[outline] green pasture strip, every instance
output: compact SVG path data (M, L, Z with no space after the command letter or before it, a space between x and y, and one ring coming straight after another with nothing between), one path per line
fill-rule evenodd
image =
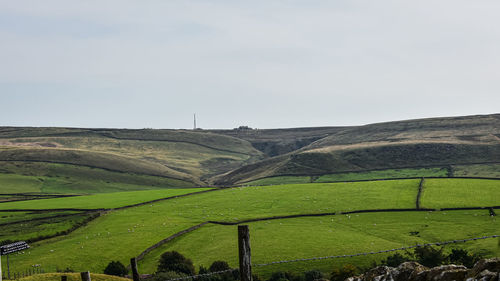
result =
M0 174L0 193L40 193L43 185L43 181L41 181L39 177L33 176L28 176L13 174Z
M308 183L312 182L317 183L343 182L367 180L388 179L416 178L419 177L448 177L448 169L441 167L439 168L425 168L403 169L391 169L376 171L339 173L324 175L318 177L304 176L279 176L260 179L245 183L242 185L270 185L287 184Z
M207 190L211 188L187 188L185 189L164 189L140 191L119 192L111 193L104 193L82 196L63 198L44 199L36 200L12 202L4 203L0 204L0 210L19 209L64 209L68 208L75 209L103 209L116 208L169 197Z
M210 220L235 221L246 219L285 215L333 212L366 209L399 208L414 208L416 196L418 191L419 180L414 179L410 180L399 180L368 182L309 184L301 184L258 187L245 187L226 189L177 199L167 204L156 205L164 212L175 214L181 217L205 221Z
M30 255L19 256L17 262L22 266L28 266L33 259L46 266L64 268L69 266L77 270L89 270L100 273L111 260L119 260L126 265L131 257L139 255L142 251L169 236L207 220L234 220L239 219L303 213L314 213L373 208L414 208L419 180L398 180L398 181L322 184L308 184L262 187L252 187L227 189L204 193L111 212L94 220L84 227L78 229L67 236L40 242L30 248Z
M31 192L85 194L93 193L110 192L133 190L142 190L172 187L192 187L193 184L180 180L160 177L117 172L108 171L103 169L66 164L47 163L39 162L18 162L0 161L0 183L2 183L0 190L3 193L22 193Z
M346 181L367 180L380 179L403 178L428 177L448 177L448 170L445 168L416 168L414 169L392 169L376 171L343 173L335 174L324 175L315 180L315 182L337 182Z
M264 178L244 183L242 184L251 186L255 185L259 186L272 185L291 184L310 183L311 181L311 177L309 176L279 176L275 177Z
M15 201L21 201L26 200L33 199L33 198L29 196L15 195L0 195L0 203ZM39 199L41 198L36 197Z
M494 163L492 164L484 164L462 165L456 165L452 166L453 170L453 176L458 177L477 177L500 178L500 163Z
M20 201L35 200L44 199L59 198L64 196L52 194L36 194L28 193L26 194L7 194L1 195L0 193L0 203L11 202L16 201Z
M170 187L193 187L193 184L185 181L174 179L155 176L151 176L120 172L113 172L98 168L93 168L68 164L62 164L35 162L17 162L0 161L0 171L7 174L0 174L0 182L3 177L8 178L9 175L16 174L19 180L10 182L13 187L13 192L30 192L30 190L24 191L26 188L23 184L22 179L32 179L38 188L35 192L52 193L74 193L81 194L135 190L140 190Z
M76 224L83 222L89 215L87 214L76 214L71 216L32 221L2 226L0 230L0 241L4 241L8 240L13 241L37 239L54 235L72 228Z
M20 221L23 221L33 219L38 219L46 217L50 217L60 215L76 214L80 212L70 211L61 211L59 212L0 212L0 224L9 223Z
M33 263L41 264L45 271L54 271L58 268L63 269L68 267L78 271L102 272L110 261L118 260L124 264L128 264L131 257L137 256L145 249L161 240L182 230L201 222L176 217L171 214L162 212L153 204L110 212L99 217L68 235L33 243L28 251L10 256L12 271L21 271L31 267ZM6 270L6 264L2 263L4 270Z
M81 179L65 178L45 178L44 183L41 191L47 193L80 194L94 194L101 193L120 192L144 190L149 190L163 188L175 188L191 187L194 185L188 184L174 184L177 180L173 180L172 184L163 186L151 185L142 185L108 181L96 180L91 175L89 178L80 180Z
M421 199L421 206L424 208L443 208L466 207L477 207L500 206L500 180L474 179L425 179L423 191Z
M417 212L372 213L319 217L286 219L249 223L252 252L252 262L256 264L267 263L275 261L358 253L383 250L423 243L428 243L498 234L500 227L500 220L489 216L487 211ZM156 269L158 259L163 252L175 250L192 259L196 267L203 266L208 267L215 260L225 260L233 267L238 267L237 226L206 225L199 229L174 240L151 252L139 264L140 272L153 273ZM329 274L334 267L349 263L364 267L370 266L373 261L379 261L390 254L379 254L364 257L292 263L262 267L253 267L255 272L267 278L272 271L286 271L301 272L313 269L319 269ZM499 253L497 238L448 246L446 250L458 247L463 247L473 252L493 256Z

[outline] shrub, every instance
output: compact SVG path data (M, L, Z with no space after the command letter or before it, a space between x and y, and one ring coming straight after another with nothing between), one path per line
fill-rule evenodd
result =
M191 260L186 258L181 254L175 251L166 252L161 255L158 267L157 268L157 272L167 272L171 271L188 275L194 275L195 271L194 266Z
M441 265L447 260L447 258L443 253L443 248L439 248L439 249L429 246L425 246L423 247L418 247L414 249L414 254L416 258L416 261L425 266L429 267L433 267Z
M128 274L128 269L119 261L111 261L104 270L104 274L118 276L123 276L127 274Z
M337 268L332 271L330 279L332 281L343 281L348 278L353 276L356 274L357 268L353 265L349 264L345 264L342 268Z
M182 273L171 271L166 271L164 272L159 272L155 274L151 280L154 281L163 281L178 278L186 277L187 275ZM192 280L190 279L186 279L186 281Z
M198 272L198 274L205 274L209 273L209 271L206 267L202 266L200 266Z
M480 260L482 256L468 253L468 251L464 249L452 249L451 253L448 256L450 263L459 264L461 264L469 268L472 268L476 262Z
M303 276L297 275L291 272L287 272L279 271L277 272L273 272L271 275L270 279L267 280L270 281L282 281L286 280L291 281L304 281L304 280Z
M210 265L209 270L211 272L215 272L222 271L230 269L230 268L227 262L223 261L215 261Z
M286 272L278 271L280 272L273 272L268 280L269 281L278 281L289 280Z
M312 270L305 272L305 280L308 281L313 281L319 279L323 279L323 273L321 271L317 270Z
M395 253L395 254L388 256L386 260L382 261L382 264L384 264L391 267L396 267L400 265L400 264L409 260L409 258L404 256L399 253Z
M239 275L239 273L231 272L225 272L227 273L223 273L211 276L211 280L216 281L229 281L238 279ZM227 262L223 261L214 261L210 266L208 270L210 271L208 272L215 272L227 270L231 269Z

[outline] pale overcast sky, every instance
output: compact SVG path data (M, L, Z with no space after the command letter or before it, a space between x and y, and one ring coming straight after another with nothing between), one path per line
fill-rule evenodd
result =
M500 1L466 0L372 1L345 0L263 1L211 0L204 1L48 0L0 0L0 126L49 126L147 128L192 128L192 114L197 113L199 126L203 128L231 128L242 125L260 128L355 125L386 121L430 117L498 113L500 108Z

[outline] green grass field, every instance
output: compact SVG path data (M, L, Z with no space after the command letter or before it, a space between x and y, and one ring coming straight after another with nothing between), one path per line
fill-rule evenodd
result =
M453 165L453 176L460 177L481 177L500 178L500 163L496 164L486 164L464 165Z
M181 189L163 189L155 190L135 191L108 193L104 193L82 196L63 198L58 198L35 200L11 202L8 202L0 204L0 210L19 209L65 209L69 208L78 209L99 209L116 208L154 200L164 198L195 192L198 192L211 189L209 188L185 188Z
M25 193L29 192L44 193L58 193L83 194L107 192L114 192L132 190L140 190L179 187L177 188L192 187L195 185L188 182L174 179L161 177L109 171L103 169L93 168L75 165L37 162L12 162L0 161L0 183L2 186L3 193Z
M0 242L8 240L13 241L26 240L38 238L42 236L48 236L55 235L56 233L65 231L72 228L76 224L81 223L90 215L86 214L74 214L74 215L65 217L55 218L48 218L46 219L20 223L3 226L0 235Z
M362 172L352 173L343 173L320 176L315 182L337 182L342 181L365 180L381 179L402 178L427 177L447 177L447 169L443 168L418 168L416 169L392 169L377 171Z
M83 227L66 236L35 243L28 252L10 257L19 269L25 268L34 263L42 264L47 270L70 267L78 271L87 270L100 273L111 260L119 260L124 264L150 246L171 235L207 220L230 221L292 214L317 213L389 208L414 208L420 179L364 182L300 184L223 189L106 213ZM380 250L420 242L432 242L493 234L500 228L497 219L489 217L487 210L474 211L369 213L274 220L251 223L253 262L258 263L292 258L352 253L369 250ZM213 260L224 259L234 266L236 261L235 226L207 225L165 245L160 249L149 254L140 264L141 273L151 273L155 268L158 256L164 251L174 249L181 251L198 265L208 266ZM460 196L452 195L457 184L449 184L449 179L426 179L422 204L426 206L453 206L476 191L465 188L470 184L483 186L486 182L464 179L453 179L464 187ZM101 198L92 202L94 207L107 207L123 205L139 200L138 194L146 194L151 191L120 193L119 201L112 198L118 194L104 194L67 198L75 200L71 206L89 206L90 198ZM281 269L298 270L316 267L329 272L341 260L322 263L311 262L264 268L260 272L264 274ZM466 247L492 256L496 250L497 240L475 242ZM500 190L493 185L485 189L476 203L498 202ZM46 199L50 206L61 208L69 205L55 199ZM370 264L371 258L359 258L348 262L364 266ZM22 203L35 206L44 200L0 204L0 207ZM434 195L430 194L435 187L438 191ZM171 191L185 191L185 188Z
M367 180L386 179L408 178L427 177L447 177L448 171L446 168L418 168L414 169L392 169L376 171L342 173L323 175L318 177L304 176L283 176L264 178L246 183L243 185L270 185L285 184L308 183L312 182L317 183L341 182Z
M1 212L0 210L0 216L1 222L2 224L20 221L34 219L42 218L47 217L59 215L76 214L80 212L71 211L47 212Z
M242 184L244 185L248 185L253 186L251 185L263 186L272 185L291 184L310 183L311 181L311 177L309 176L280 176L276 177L273 177L260 179L246 183Z
M91 222L87 225L66 236L35 244L28 255L18 257L19 266L26 265L32 260L38 260L49 266L63 268L69 265L78 270L90 269L95 272L101 272L108 262L118 258L125 263L131 256L137 256L140 252L159 241L175 233L207 220L217 220L230 221L247 218L255 218L268 216L307 213L331 212L364 208L380 208L384 206L409 208L413 207L419 180L401 180L388 182L373 182L322 184L310 184L282 186L235 188L194 195L123 210L111 212ZM74 253L61 261L60 256L64 252ZM350 197L349 202L340 199ZM81 200L89 197L75 197Z
M424 183L424 187L421 200L422 207L427 208L475 207L500 206L500 180L470 179L426 179Z
M38 177L18 175L19 174L0 174L0 179L1 193L40 193L43 183Z
M413 208L415 204L415 199L418 189L419 180L397 180L399 181L342 183L285 185L262 187L247 187L227 189L178 199L168 204L156 205L163 212L177 215L187 219L202 220L216 220L231 221L272 216L308 213L317 213L347 211L363 209L392 208Z
M331 216L316 218L299 218L249 223L252 249L252 262L256 264L267 263L275 261L348 254L382 250L413 245L417 243L426 243L497 234L500 227L500 220L488 216L488 211L454 211L452 212L406 212ZM237 226L207 225L153 251L140 264L140 271L145 272L155 272L160 253L175 250L192 259L197 267L201 265L208 267L214 260L226 260L233 267L238 267ZM283 264L253 269L258 273L266 275L277 270L301 272L315 268L329 273L336 266L346 263L351 263L367 268L373 260L379 261L388 255L381 254L367 257ZM499 254L496 238L474 243L458 245L482 254L491 255Z

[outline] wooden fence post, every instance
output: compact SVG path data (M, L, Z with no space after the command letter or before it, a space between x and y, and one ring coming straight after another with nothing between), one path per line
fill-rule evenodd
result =
M86 272L81 272L81 277L82 281L91 281L90 272L88 271Z
M9 258L9 254L8 253L6 258L7 260L7 279L11 280L9 279L11 278L10 271Z
M133 279L135 281L140 281L140 277L138 271L137 264L137 260L134 256L134 258L131 258L130 263L131 263L131 267Z
M240 281L252 281L251 261L250 238L249 229L248 225L238 225L238 235L239 257Z

